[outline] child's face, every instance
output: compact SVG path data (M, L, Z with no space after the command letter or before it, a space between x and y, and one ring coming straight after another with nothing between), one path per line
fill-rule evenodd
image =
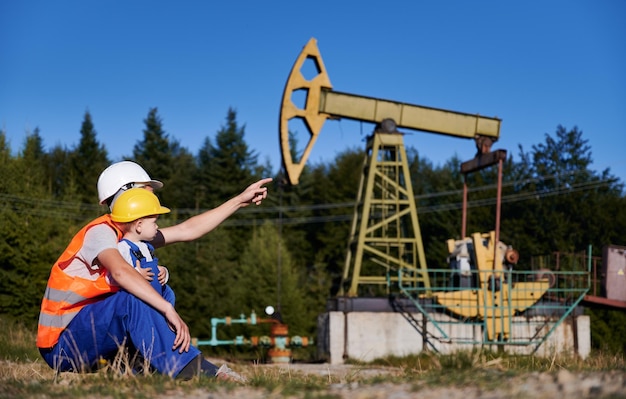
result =
M155 238L158 228L157 222L158 216L149 216L141 219L137 221L136 231L138 232L140 240L149 241Z

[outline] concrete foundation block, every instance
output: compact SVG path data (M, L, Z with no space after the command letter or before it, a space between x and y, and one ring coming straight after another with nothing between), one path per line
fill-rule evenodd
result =
M509 353L527 355L552 356L559 353L577 355L585 359L591 351L590 328L590 320L588 316L582 315L567 318L557 325L541 316L512 318L509 340L518 344L504 345L482 345L484 334L481 324L461 322L447 315L439 313L429 314L426 318L421 312L408 315L395 312L353 312L331 311L318 316L318 357L332 364L341 364L350 359L368 362L389 356L401 357L420 353L424 350L431 350L439 353L446 354L486 347L495 351L502 349ZM538 348L536 344L520 345L519 342L533 342L533 337L548 335L546 339Z

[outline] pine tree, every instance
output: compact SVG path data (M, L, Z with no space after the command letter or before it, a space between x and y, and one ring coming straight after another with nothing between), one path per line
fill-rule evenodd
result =
M0 175L4 177L0 181L0 194L16 193L18 183L15 178L17 177L13 170L15 162L11 154L11 148L6 138L6 134L4 130L0 129Z
M152 178L163 181L165 188L156 194L161 197L164 204L169 207L189 208L194 206L196 189L193 180L195 173L195 162L189 152L180 146L179 141L171 140L163 128L162 121L158 114L158 108L150 108L148 115L144 120L145 126L143 140L134 145L133 154L133 159L143 167Z
M303 268L310 264L315 252L310 242L307 238L307 231L310 227L306 221L312 218L313 214L310 206L312 202L307 198L312 194L314 179L311 173L311 169L306 163L301 173L298 186L289 184L283 164L274 180L272 194L268 198L267 204L273 206L277 211L275 215L279 228L293 257L295 264ZM301 154L297 153L297 138L293 132L289 130L290 149L292 153L292 159L299 159ZM299 219L305 222L299 224Z
M168 180L172 173L171 164L171 153L169 137L164 130L162 125L162 121L158 113L158 109L155 107L150 109L147 116L144 120L145 127L143 131L143 140L137 143L133 149L133 154L134 160L140 164L152 177L164 180Z
M35 324L46 280L52 263L69 240L68 231L73 231L70 227L75 219L74 209L56 201L48 189L46 171L48 157L43 148L43 141L39 133L39 129L35 129L33 133L27 136L23 150L8 164L9 172L4 178L14 180L10 185L12 191L3 203L7 205L0 208L2 238L0 242L0 313L20 318L25 322Z
M236 118L236 113L231 107L228 111L225 126L218 131L215 140L216 144L212 145L211 141L207 139L199 155L200 157L197 183L202 185L194 195L201 196L203 205L210 209L218 206L239 193L256 179L254 172L257 158L253 151L249 150L244 138L245 128L238 125ZM251 235L251 229L247 227L256 223L256 208L247 208L230 217L226 224L237 226L229 230L232 244L237 248L242 248Z
M74 180L77 186L80 187L79 196L80 201L86 204L94 204L98 202L97 187L97 180L100 174L110 163L105 147L97 141L96 134L91 115L87 110L84 115L80 133L81 137L78 145L70 152L70 167L67 172Z
M416 198L416 205L427 266L432 269L446 268L445 260L447 256L446 240L460 237L462 221L461 213L462 193L462 178L460 174L460 159L454 156L441 166L435 166L427 159L419 156L418 151L411 147L406 149L414 194Z
M591 243L596 243L598 252L612 235L607 233L620 220L614 216L619 213L618 206L623 186L606 170L599 174L590 169L592 162L591 150L587 140L583 139L582 132L576 127L568 131L565 127L559 125L556 130L555 137L546 134L544 143L533 145L530 153L521 153L522 163L527 169L523 173L528 179L517 187L519 193L531 194L530 199L519 206L525 211L516 211L519 218L516 223L522 223L525 228L525 235L541 245L534 249L548 255L554 251L571 252L583 250ZM529 223L524 217L532 217L535 223ZM603 219L608 223L597 223Z
M46 192L42 189L46 186L46 154L44 150L43 141L38 127L36 127L33 132L26 137L23 149L17 160L18 172L21 176L21 185L20 190L27 193L41 196Z
M217 229L203 237L190 243L181 243L163 248L157 251L159 262L170 270L170 284L176 295L176 307L178 311L189 326L191 334L202 339L209 338L211 333L210 318L215 317L222 317L230 315L241 310L237 304L232 298L231 291L237 284L233 271L237 269L236 259L239 255L239 251L231 244L229 234L223 229ZM175 222L172 218L165 217L158 224L164 226Z
M306 238L314 251L313 258L316 262L307 264L307 268L311 268L320 263L324 264L327 272L334 282L332 295L337 292L345 266L345 259L352 221L354 214L354 204L357 198L359 183L362 175L364 154L362 150L352 148L341 152L329 166L325 167L321 165L315 166L312 172L312 181L310 195L306 200L313 205L324 204L335 204L340 206L315 209L312 214L315 218L319 218L321 222L305 226L307 233ZM324 219L330 219L331 223L323 223Z
M257 155L249 149L244 139L245 131L245 126L239 126L236 119L236 111L230 107L227 114L226 123L217 133L214 147L207 140L204 150L209 152L203 157L211 164L203 164L204 172L202 172L207 178L206 182L208 189L206 196L209 207L215 207L230 198L255 180L255 171L257 160Z
M171 174L167 181L167 187L159 194L163 197L164 204L171 204L171 206L180 208L181 215L186 217L197 212L197 207L196 194L200 183L194 178L197 174L197 163L192 154L186 149L180 146L179 141L173 141L171 145L172 163L175 173ZM186 214L182 212L186 209Z
M71 170L71 153L64 145L55 145L47 154L45 162L46 166L46 186L48 191L53 197L60 198L66 196L71 187L76 188L77 173ZM75 197L82 200L82 193ZM95 181L90 184L96 186Z
M315 319L316 315L307 312L304 300L306 288L301 285L304 280L304 274L302 270L295 269L290 254L276 228L270 222L265 222L260 227L256 228L252 237L242 254L239 267L232 272L237 283L233 289L231 300L239 306L242 312L246 313L254 310L258 315L268 305L273 305L280 314L283 322L289 325L290 333L297 334L302 334L310 331L310 321Z
M203 208L210 208L216 199L209 200L208 198L213 197L209 189L211 185L211 167L213 163L212 159L212 155L215 150L209 137L206 137L197 155L197 167L195 179L196 195L195 193L196 203L196 209Z

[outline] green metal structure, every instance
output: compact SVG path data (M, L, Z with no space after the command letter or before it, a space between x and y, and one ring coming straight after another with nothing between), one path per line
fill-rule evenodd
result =
M404 277L407 270L397 270L397 283L391 283L395 287L399 287L402 296L410 299L419 312L434 328L427 332L425 340L464 345L490 345L533 346L533 354L566 318L580 315L580 306L589 290L590 284L589 280L590 272L585 266L576 269L547 272L543 271L527 271L508 269L503 272L499 281L488 271L471 270L469 277L474 280L485 279L490 284L480 287L460 288L451 284L457 271L449 269L433 269L429 270L431 285L429 289L413 285L410 280L405 282ZM517 290L522 296L530 296L543 285L542 280L547 278L550 285L538 299L527 307L519 306L518 297L500 295L506 290ZM404 316L419 328L419 324L409 310L399 307L399 311L403 312ZM455 297L459 300L455 303L440 301L438 297L446 295ZM492 299L478 304L479 297ZM462 297L475 299L463 301ZM462 316L463 312L471 315ZM491 289L499 285L499 289ZM465 334L459 335L459 330Z

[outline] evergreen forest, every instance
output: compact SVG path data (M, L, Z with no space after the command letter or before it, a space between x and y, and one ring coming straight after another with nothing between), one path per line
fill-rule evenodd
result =
M210 338L212 317L260 315L268 304L278 309L291 334L315 337L318 314L325 312L328 299L336 295L344 266L346 248L365 151L359 147L340 152L332 162L306 165L297 186L289 186L279 170L280 160L260 165L257 153L246 144L246 132L234 109L228 109L224 124L205 138L202 147L193 152L183 146L168 133L155 107L145 116L143 132L137 132L137 142L123 158L141 164L153 178L166 184L156 194L172 212L159 218L159 226L169 226L220 204L262 177L273 177L268 198L259 206L244 207L209 234L193 242L175 244L158 250L159 263L169 268L178 311L189 326L193 337ZM18 320L35 330L41 301L51 266L77 231L89 221L108 210L98 204L96 185L98 176L109 164L123 159L110 159L106 148L99 143L96 126L89 111L84 113L76 145L45 148L39 127L28 133L20 148L9 148L5 131L0 132L0 317ZM519 250L521 267L528 265L533 257L555 253L585 253L591 245L594 256L601 256L605 245L626 245L626 201L624 184L608 170L594 171L592 151L580 128L559 126L530 148L508 149L503 169L500 239ZM446 268L446 240L460 237L464 177L459 170L463 160L452 157L442 165L434 165L425 154L406 147L428 267ZM466 176L469 193L467 232L485 232L493 229L496 211L497 168L488 168ZM592 344L595 349L623 352L626 347L626 319L624 310L595 308L586 310L591 316ZM243 327L219 338L232 340L234 334L250 335Z

